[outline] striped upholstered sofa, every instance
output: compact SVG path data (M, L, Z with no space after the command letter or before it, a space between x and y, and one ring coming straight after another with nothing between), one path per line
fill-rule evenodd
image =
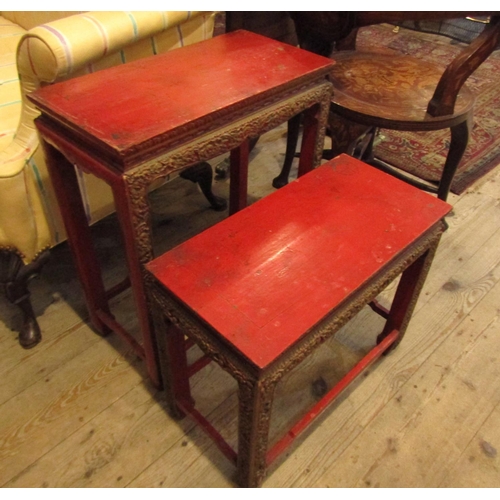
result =
M33 121L38 113L26 98L27 94L41 86L144 57L160 53L209 38L213 35L214 12L164 12L0 12L0 273L0 282L4 287L8 299L19 306L24 319L18 340L23 347L31 347L40 341L41 335L31 304L27 284L30 278L39 271L48 254L48 249L65 240L65 234ZM93 223L114 211L110 189L96 178L79 173L82 192L88 211L88 219Z

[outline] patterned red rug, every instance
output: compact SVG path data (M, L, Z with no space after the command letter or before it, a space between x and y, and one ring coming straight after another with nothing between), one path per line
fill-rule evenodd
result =
M474 111L474 125L469 143L451 187L453 193L460 194L479 178L495 167L500 164L500 73L500 50L496 50L467 81L467 85L473 90L477 98ZM382 129L375 150L376 156L423 179L438 180L447 154L450 135L448 130L433 132L399 132ZM396 34L391 25L378 25L361 29L358 35L358 45L386 46L392 49L437 62L444 68L462 48L463 44L445 37L401 28Z

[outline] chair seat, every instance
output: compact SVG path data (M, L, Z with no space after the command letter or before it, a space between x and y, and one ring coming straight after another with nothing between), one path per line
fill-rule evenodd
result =
M382 52L368 51L351 51L339 52L334 55L336 63L332 72L332 80L334 87L333 107L336 112L349 119L365 125L402 130L435 130L445 127L450 127L464 120L467 114L471 112L474 101L473 93L464 85L457 98L454 114L438 117L433 117L427 113L427 107L442 73L442 68L421 59L386 50Z
M466 80L488 57L500 42L500 15L491 15L490 21L473 42L464 46L451 61L441 61L442 67L423 59L419 59L387 48L382 52L372 48L378 41L369 35L367 46L356 51L342 50L356 47L357 30L364 26L407 19L443 19L471 15L457 12L443 13L426 13L422 16L414 12L395 13L375 12L346 13L344 30L330 29L336 17L324 12L313 13L297 13L294 17L301 47L310 44L318 50L331 47L334 42L338 51L331 54L336 62L331 74L334 92L329 120L329 134L332 139L332 146L325 157L329 158L346 152L411 183L420 188L437 194L440 199L446 200L455 174L467 147L472 127L474 96L465 85ZM448 153L438 181L428 179L424 172L406 173L400 162L390 165L375 158L373 147L378 128L411 132L423 132L450 129ZM287 183L296 146L299 124L297 120L290 123L285 160L281 173L273 181L273 187L281 187Z

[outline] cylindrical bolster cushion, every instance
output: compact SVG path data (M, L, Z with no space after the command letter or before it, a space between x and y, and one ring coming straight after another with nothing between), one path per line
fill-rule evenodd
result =
M18 50L18 69L21 75L29 76L43 82L53 82L66 76L86 65L128 45L166 30L182 23L187 19L199 16L201 12L150 12L90 12L72 16L39 26L31 30L23 37Z

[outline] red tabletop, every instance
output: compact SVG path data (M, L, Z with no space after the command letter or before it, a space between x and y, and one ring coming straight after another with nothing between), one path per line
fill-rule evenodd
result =
M227 113L253 102L262 102L277 89L283 94L287 88L312 81L330 72L334 61L247 31L237 31L159 55L153 56L45 87L34 92L29 97L44 113L61 122L77 133L125 158L131 149L152 147L160 141L164 149L167 141L175 142L183 130L188 135L196 126L196 122L203 119L205 124L222 112Z
M451 210L450 205L346 155L336 158L182 244L146 265L148 269L166 287L258 367L263 368L316 324L382 267L421 236Z

